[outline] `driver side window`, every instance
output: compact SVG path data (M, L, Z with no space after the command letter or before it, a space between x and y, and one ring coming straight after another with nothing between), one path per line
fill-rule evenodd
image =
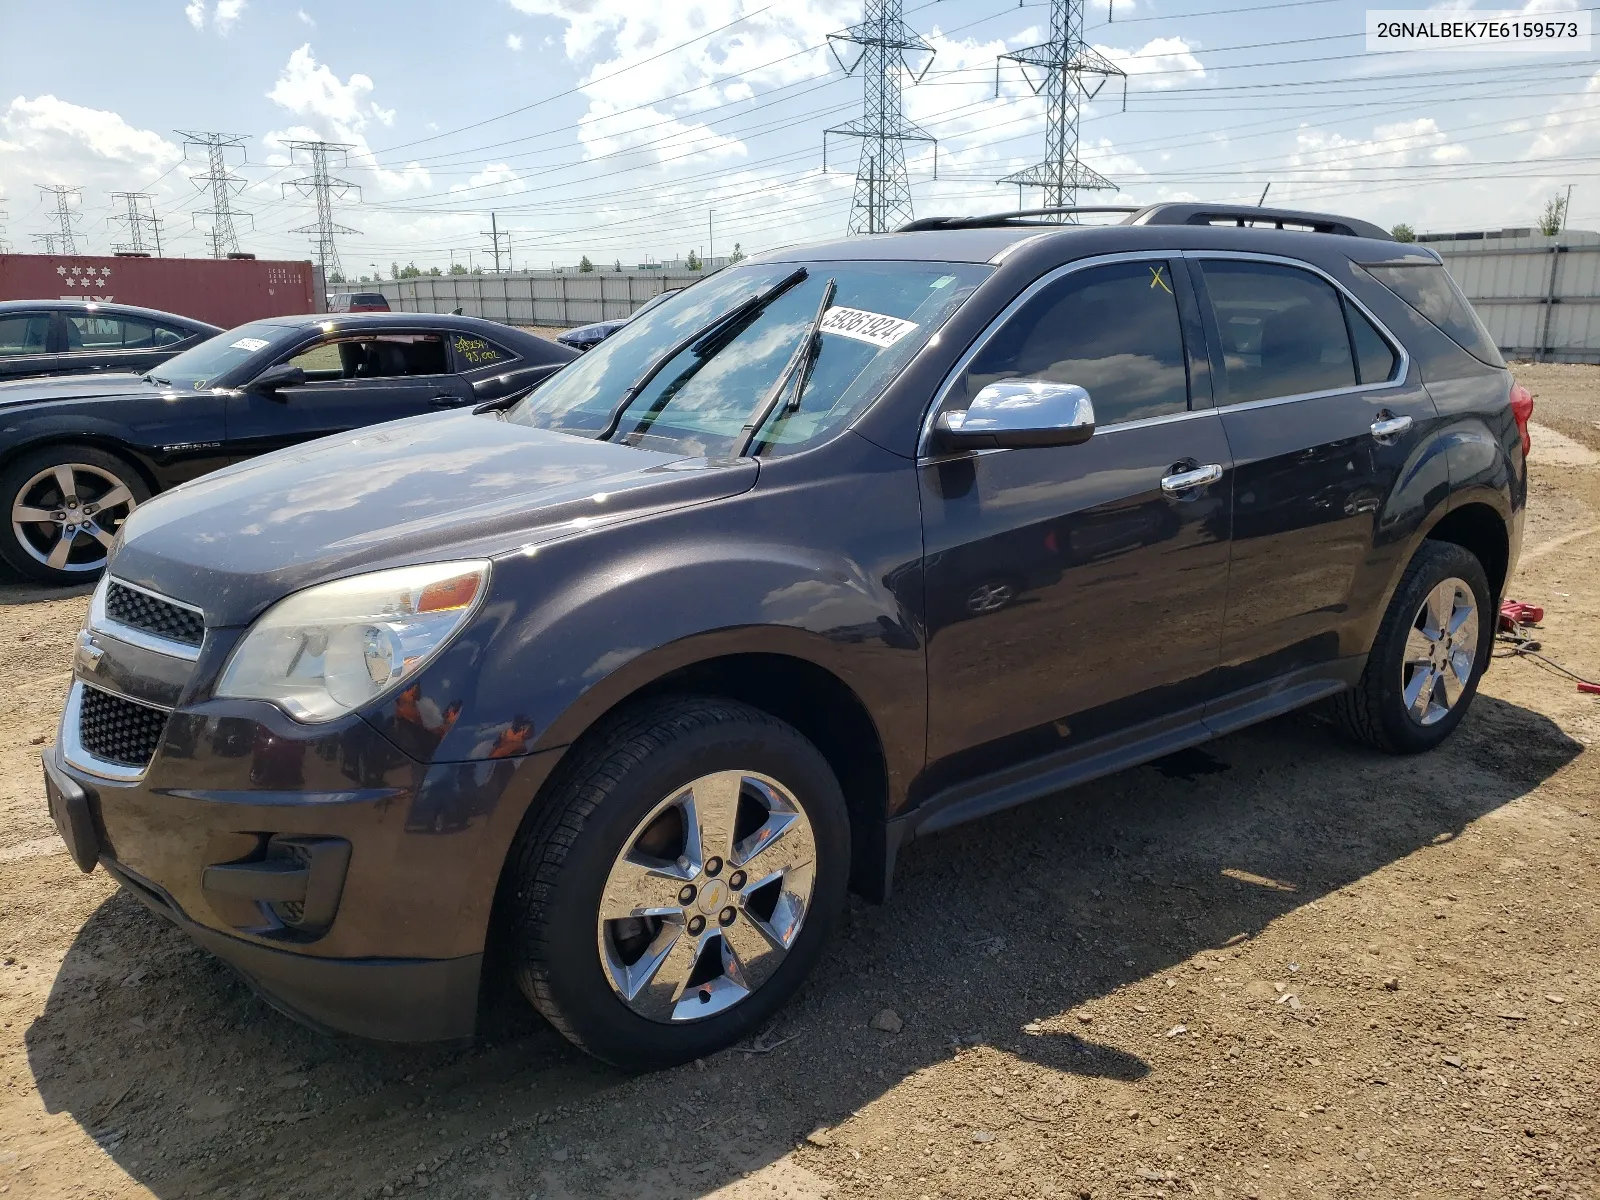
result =
M1166 259L1105 265L1067 274L1049 284L1012 315L976 355L946 407L963 409L984 385L1005 380L1039 380L1081 386L1090 393L1099 427L1185 412L1189 407L1187 369L1174 279Z
M305 372L307 383L447 374L449 370L444 339L437 334L400 334L332 337L314 344L288 359L286 364L299 367Z

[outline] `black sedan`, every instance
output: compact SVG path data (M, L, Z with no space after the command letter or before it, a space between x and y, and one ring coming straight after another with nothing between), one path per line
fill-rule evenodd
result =
M292 444L386 421L497 399L532 386L577 356L577 352L504 325L468 317L393 313L286 317L246 324L190 349L151 371L0 382L0 513L0 559L30 578L47 582L78 582L99 573L120 523L133 508L153 494L224 466Z
M0 301L0 381L32 376L74 374L105 371L140 372L155 368L172 357L224 331L217 326L158 310L120 304L66 300Z
M589 350L637 317L659 305L682 290L677 288L661 292L625 318L602 321L566 330L555 340L580 352Z

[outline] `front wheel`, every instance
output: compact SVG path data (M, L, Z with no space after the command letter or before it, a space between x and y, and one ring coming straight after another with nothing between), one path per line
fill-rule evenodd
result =
M501 904L509 920L512 967L524 995L570 1040L604 1060L631 1069L671 1066L722 1049L755 1031L795 992L814 962L845 898L850 850L846 804L827 761L797 730L759 710L723 699L689 697L656 701L627 714L580 748L549 799L520 835L507 870Z
M1439 745L1464 718L1491 655L1496 620L1491 590L1481 562L1465 548L1450 543L1424 541L1406 570L1385 615L1357 687L1335 699L1335 711L1344 729L1357 740L1393 753L1419 753Z
M93 581L105 567L113 540L124 519L151 494L137 470L119 457L90 446L64 445L45 447L20 456L0 472L0 510L0 558L23 575L40 582L66 584Z

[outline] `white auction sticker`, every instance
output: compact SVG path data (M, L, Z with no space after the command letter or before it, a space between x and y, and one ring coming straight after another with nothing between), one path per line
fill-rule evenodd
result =
M852 308L835 306L827 311L820 326L821 331L865 342L883 348L890 347L917 328L916 323L891 316Z
M253 338L242 338L230 344L230 348L237 348L252 352L257 351L267 346L269 342L265 340Z

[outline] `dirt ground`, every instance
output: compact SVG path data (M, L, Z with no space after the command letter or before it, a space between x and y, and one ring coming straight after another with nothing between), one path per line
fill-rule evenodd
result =
M855 905L810 985L756 1041L686 1068L631 1079L582 1057L502 989L490 992L484 1036L470 1048L392 1049L309 1033L267 1009L226 968L66 857L45 818L37 756L54 731L84 597L44 599L13 586L0 614L0 1054L0 1194L35 1197L622 1197L1227 1197L1600 1197L1600 767L1600 700L1529 659L1496 661L1468 720L1443 749L1420 759L1396 760L1350 746L1313 715L1297 715L909 847L887 906ZM1600 368L1522 368L1539 401L1528 541L1512 595L1546 605L1545 652L1576 670L1600 676Z

